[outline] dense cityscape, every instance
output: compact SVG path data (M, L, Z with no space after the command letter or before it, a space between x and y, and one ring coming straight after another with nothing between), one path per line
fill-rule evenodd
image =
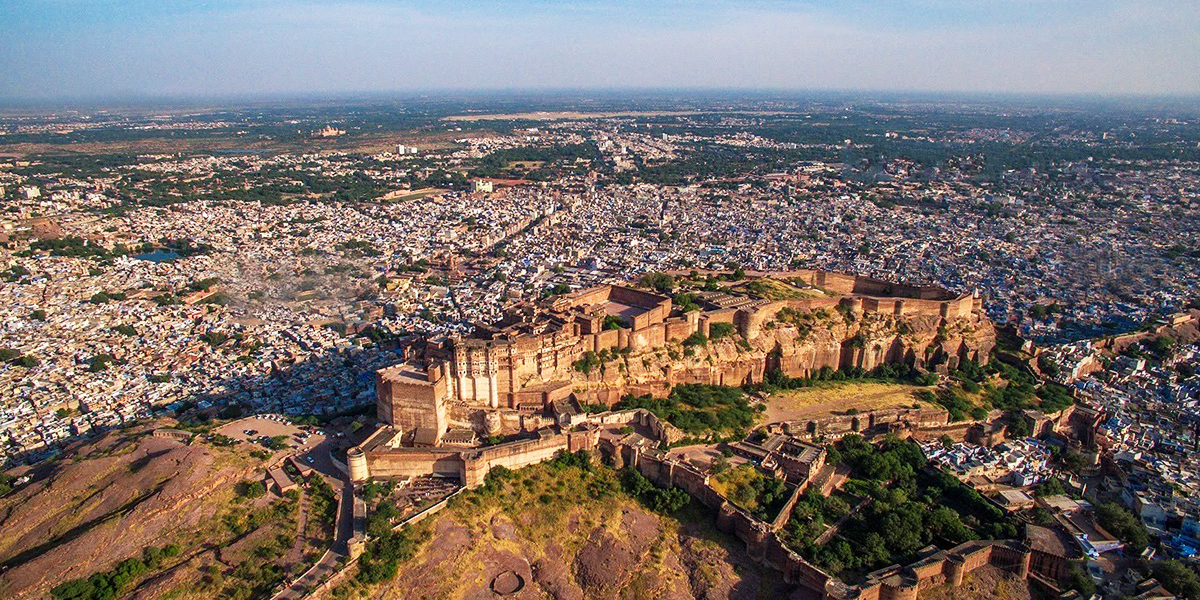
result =
M692 582L688 597L736 597L747 582L789 597L902 599L906 589L935 590L1017 586L1025 597L1188 598L1199 595L1200 486L1193 457L1200 414L1200 116L1193 105L1014 100L696 95L679 97L408 98L387 103L60 111L14 110L0 114L0 445L6 470L0 484L13 524L95 461L125 460L147 495L125 496L118 476L90 484L110 511L71 530L25 531L0 545L0 589L19 597L365 597L369 595L479 597L483 588L426 579L462 531L449 523L490 518L494 538L515 518L522 536L539 545L525 506L624 498L623 529L638 518L686 520L714 508L729 556L701 559L690 529L667 561L717 560L730 587ZM669 577L617 564L625 543L608 540L589 562L586 543L566 576L539 560L514 567L489 540L475 545L490 598L540 590L552 598L614 597L638 580L642 598L672 590ZM54 558L140 505L147 520L183 506L195 526L164 525L140 555L119 545L89 560ZM511 350L525 343L542 348L524 359ZM149 479L163 464L180 465L156 483ZM467 353L505 347L506 359ZM497 370L513 378L497 396ZM170 481L190 491L164 497ZM248 570L250 553L269 566ZM48 578L45 564L70 566Z
M0 163L5 210L3 414L9 459L45 451L67 437L193 403L299 415L346 411L372 399L370 372L394 359L406 336L458 333L499 317L504 305L556 289L627 280L651 271L736 267L764 271L811 268L866 274L895 281L927 281L983 296L989 317L1040 343L1055 344L1128 331L1196 301L1200 152L1196 121L1118 113L1108 120L1065 110L992 111L981 128L966 118L988 106L946 106L941 129L927 107L846 102L840 103L766 103L746 108L779 110L770 117L717 111L638 118L473 121L427 116L382 152L221 151L107 155L94 159L38 153ZM5 141L13 146L186 131L231 132L267 117L216 115L99 120L82 115L7 118ZM299 121L278 116L299 134L321 140L326 120ZM333 121L345 137L369 128L370 119Z

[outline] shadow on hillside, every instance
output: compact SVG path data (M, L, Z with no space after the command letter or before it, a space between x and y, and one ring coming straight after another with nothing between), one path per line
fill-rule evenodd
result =
M184 400L176 412L184 423L231 419L262 413L278 413L293 417L313 417L325 421L338 416L372 413L374 404L374 371L403 360L397 352L376 346L353 348L329 349L309 355L305 360L289 364L274 364L269 373L240 374L214 383L211 390Z
M745 569L756 573L762 581L743 579L729 589L728 598L746 598L763 597L762 593L768 593L766 597L781 598L796 598L795 594L804 588L785 583L779 575L768 566L757 563L748 555L746 544L735 536L718 530L716 526L716 513L692 497L686 507L670 515L680 523L680 533L691 537L717 544L728 553L729 560L739 572Z

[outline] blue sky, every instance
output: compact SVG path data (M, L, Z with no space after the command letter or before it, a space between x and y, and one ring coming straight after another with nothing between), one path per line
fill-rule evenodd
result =
M409 91L442 89L723 88L1130 94L1200 94L1200 0L789 0L741 2L730 0L575 0L506 2L498 0L393 1L385 0L6 0L0 4L0 98L33 99L141 96L204 96Z

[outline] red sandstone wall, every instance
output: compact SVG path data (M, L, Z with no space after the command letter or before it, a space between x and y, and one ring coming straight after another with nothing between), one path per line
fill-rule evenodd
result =
M725 309L723 310L716 310L704 313L704 316L708 321L710 325L714 323L734 323L738 309Z
M463 473L463 464L458 451L444 450L420 451L406 449L402 451L384 449L366 453L371 477L415 477L433 474L448 476L461 477Z
M619 335L619 330L607 330L596 334L593 338L593 351L600 352L604 350L610 350L618 347Z
M684 465L644 455L637 455L635 467L649 479L661 486L674 486L683 489L703 504L717 511L717 525L719 529L733 534L746 543L748 553L782 572L788 581L800 584L822 595L831 577L805 561L801 557L785 547L775 534L771 533L766 525L730 503L708 485L704 475Z
M561 306L560 310L564 310L570 306L580 306L600 303L607 299L612 289L612 286L601 286L596 288L581 290L569 295L553 304L556 308Z
M679 342L685 339L689 336L696 330L692 323L682 320L670 320L664 324L664 339L673 342Z
M503 466L510 469L516 469L549 460L559 451L569 449L569 440L567 434L559 434L539 439L519 441L483 449L464 452L463 484L468 487L474 487L482 484L487 473L496 466Z
M663 346L666 342L665 328L660 325L656 325L647 328L630 332L630 347L632 351L637 352L649 349Z

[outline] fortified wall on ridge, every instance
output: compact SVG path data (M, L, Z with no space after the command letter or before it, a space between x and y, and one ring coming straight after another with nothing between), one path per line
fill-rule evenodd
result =
M948 550L927 549L917 563L880 569L852 586L820 570L788 547L778 535L799 495L809 486L824 490L830 482L820 448L800 441L807 436L899 429L946 428L945 409L893 408L820 420L777 423L767 429L794 449L743 445L743 451L763 453L762 465L782 472L793 493L787 505L771 523L758 519L720 494L705 473L659 449L684 434L646 410L580 411L581 404L614 404L623 394L662 393L681 383L733 385L762 382L774 373L803 378L823 369L872 369L889 363L929 371L952 369L965 359L985 363L996 337L976 295L954 295L938 287L893 284L869 278L813 271L759 274L720 286L680 290L675 298L628 286L608 285L512 306L498 323L478 326L473 336L427 340L410 361L377 371L377 430L346 455L352 480L433 475L458 478L467 488L482 485L491 468L518 468L548 460L561 451L599 453L617 467L633 467L659 486L680 488L716 512L716 527L745 541L749 555L825 600L914 600L920 590L943 584L958 585L969 572L989 564L1027 578L1050 580L1063 569L1053 557L1040 557L1027 540L969 542ZM479 445L475 434L500 435L520 430L522 436L494 445Z
M921 591L940 585L960 586L967 574L988 565L1036 581L1052 591L1067 574L1066 557L1043 551L1026 536L1025 540L971 541L942 551L932 546L921 552L918 561L907 565L892 565L867 574L855 584L848 584L811 563L787 546L778 534L791 514L793 502L810 487L823 485L816 470L791 470L792 497L773 522L765 522L724 497L712 484L708 474L655 446L671 437L670 427L645 409L635 409L582 416L576 426L566 431L540 430L530 438L486 448L401 448L389 450L390 428L383 428L348 454L352 477L359 481L368 475L408 477L431 474L458 477L468 488L482 485L489 470L496 467L517 468L548 460L560 451L586 451L601 455L616 468L635 468L658 486L679 488L715 512L716 528L742 540L751 559L778 571L785 581L805 588L823 600L915 600ZM623 435L614 426L631 425L651 437L634 432ZM819 470L822 463L818 460L811 463Z
M964 359L985 363L995 340L995 329L983 313L980 298L973 294L954 295L940 287L894 284L872 278L817 271L754 274L707 289L680 289L689 301L681 306L668 296L628 286L607 285L511 306L499 322L477 326L473 335L430 340L412 361L377 372L377 412L380 421L396 428L412 443L436 447L452 427L491 434L523 428L522 419L574 398L581 404L613 404L626 394L664 394L675 385L687 383L734 385L762 382L769 373L778 372L791 377L806 377L822 369L858 368L868 371L884 364L904 364L923 370L951 369Z

